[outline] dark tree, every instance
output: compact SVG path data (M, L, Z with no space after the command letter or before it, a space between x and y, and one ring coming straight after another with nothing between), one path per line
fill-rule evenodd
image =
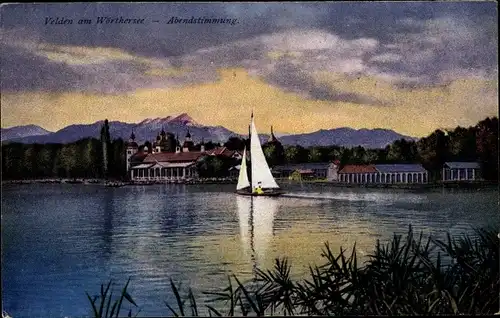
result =
M243 150L245 146L245 142L244 140L237 137L230 137L226 143L224 143L224 145L227 149L232 150L242 151Z

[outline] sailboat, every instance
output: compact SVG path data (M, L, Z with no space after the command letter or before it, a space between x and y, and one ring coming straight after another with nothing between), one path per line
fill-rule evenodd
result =
M239 174L238 183L236 189L236 193L241 195L260 196L278 196L284 193L276 182L266 161L254 122L253 112L251 118L250 146L251 164L250 168L251 172L251 179L249 179L247 168L247 157L246 146L244 150Z

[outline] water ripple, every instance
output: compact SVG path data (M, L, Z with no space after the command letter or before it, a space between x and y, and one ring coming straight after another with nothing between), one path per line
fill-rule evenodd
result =
M439 236L448 231L455 235L479 226L499 224L496 192L438 191L417 192L382 189L347 189L323 187L319 190L297 189L290 191L293 197L248 199L236 196L231 186L197 186L169 185L126 187L118 189L79 185L29 185L4 187L2 199L2 254L3 307L14 317L33 316L82 316L90 314L85 292L97 293L101 284L113 279L119 288L131 276L130 292L142 308L141 315L156 316L169 315L163 301L175 302L170 287L170 279L190 285L201 300L210 298L200 292L224 287L228 274L235 273L244 280L254 276L254 267L272 267L275 257L287 256L294 267L294 275L299 277L307 273L307 265L321 262L320 253L323 243L328 241L333 251L356 244L361 256L368 255L377 239L386 240L395 232L405 234L410 223L416 231Z

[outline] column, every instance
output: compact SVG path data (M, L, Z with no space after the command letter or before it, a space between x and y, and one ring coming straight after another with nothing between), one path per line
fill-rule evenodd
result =
M446 181L445 173L445 169L443 166L442 173L442 181Z
M472 180L475 180L475 170L473 167L472 174Z

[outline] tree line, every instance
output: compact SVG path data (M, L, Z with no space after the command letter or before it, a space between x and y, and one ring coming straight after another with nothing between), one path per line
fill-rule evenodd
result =
M280 144L266 142L263 146L263 151L270 166L285 164L316 162L329 162L337 159L342 167L349 164L413 163L420 163L429 171L432 179L439 179L441 170L445 162L452 161L476 161L480 163L483 177L488 180L498 180L498 117L489 117L474 126L466 128L458 126L454 129L436 130L426 137L422 138L417 141L402 139L396 141L382 149L366 149L362 147L321 146L305 148L298 145L285 147ZM249 150L249 140L242 140L232 136L225 145L230 150L242 150L246 146Z
M483 177L488 180L498 180L498 116L480 121L477 125L468 128L460 127L448 130L436 130L428 136L415 141L402 139L394 142L383 149L366 149L360 146L350 148L338 146L316 147L305 148L297 145L284 147L278 142L268 142L263 144L263 150L270 166L295 163L340 161L341 167L348 164L405 163L420 163L431 172L431 178L439 179L442 166L447 161L478 161L481 165ZM121 179L126 177L126 143L121 139L110 140L109 125L106 119L101 132L100 139L87 138L68 144L32 144L10 143L2 145L2 179L65 178L117 178ZM221 156L209 156L197 163L200 176L206 177L227 176L231 166L239 163L234 159ZM249 140L232 137L223 145L230 150L242 151L245 146L249 149ZM204 144L206 151L215 148L217 144L210 142ZM194 150L200 150L202 144L197 144ZM146 142L141 148L146 144L151 151L150 142Z

